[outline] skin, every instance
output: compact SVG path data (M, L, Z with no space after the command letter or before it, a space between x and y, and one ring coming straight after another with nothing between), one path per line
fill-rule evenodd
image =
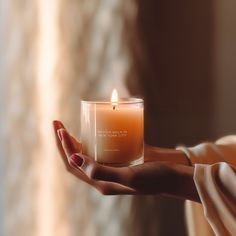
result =
M191 200L199 203L200 201L193 179L194 167L189 165L189 161L183 152L172 149L157 148L146 145L145 150L144 164L128 167L124 167L118 168L102 165L96 162L90 157L86 156L81 153L82 144L73 137L69 133L60 121L53 121L56 143L61 157L67 170L76 177L92 186L105 195L115 195L130 194L134 195L153 194L160 194L168 196Z

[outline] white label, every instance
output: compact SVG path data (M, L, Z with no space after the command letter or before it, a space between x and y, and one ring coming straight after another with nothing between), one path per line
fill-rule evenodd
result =
M103 138L108 138L106 137L113 138L120 138L127 137L128 133L128 131L124 130L118 130L108 131L104 131L98 130L97 132L97 136Z

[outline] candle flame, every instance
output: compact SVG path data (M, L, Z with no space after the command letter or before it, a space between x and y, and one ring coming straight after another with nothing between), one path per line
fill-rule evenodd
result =
M113 89L112 96L111 94L111 99L112 105L113 103L116 104L118 103L118 93L116 89Z
M111 101L113 108L114 111L115 109L115 108L118 103L118 93L116 89L113 89L111 97Z

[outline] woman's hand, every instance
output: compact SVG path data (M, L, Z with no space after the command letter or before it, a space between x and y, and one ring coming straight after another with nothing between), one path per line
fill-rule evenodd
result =
M141 165L119 168L111 167L99 164L91 158L82 154L81 153L81 144L67 132L64 126L58 121L54 121L54 127L57 145L67 170L80 179L86 182L96 188L104 195L131 194L162 194L198 201L199 199L193 179L193 167L190 167L183 165L172 164L158 161L151 162L151 160L158 160L158 158L148 158L148 161Z

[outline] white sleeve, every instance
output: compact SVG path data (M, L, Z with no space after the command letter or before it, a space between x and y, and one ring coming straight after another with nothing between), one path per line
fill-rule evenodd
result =
M204 210L204 213L206 218L214 231L216 235L223 236L232 235L236 235L236 171L233 167L226 163L218 163L213 165L209 165L195 164L194 179Z
M230 135L232 136L227 136L218 140L216 143L211 143L209 142L200 144L194 147L189 148L183 147L178 147L177 149L182 151L186 154L190 161L192 165L197 164L213 164L219 162L226 162L234 166L236 166L236 135Z
M191 148L179 147L176 149L182 150L190 160L191 164L195 166L194 175L194 179L197 190L203 206L205 217L214 231L216 235L223 236L232 235L236 235L236 134L219 139L216 143L203 143Z

